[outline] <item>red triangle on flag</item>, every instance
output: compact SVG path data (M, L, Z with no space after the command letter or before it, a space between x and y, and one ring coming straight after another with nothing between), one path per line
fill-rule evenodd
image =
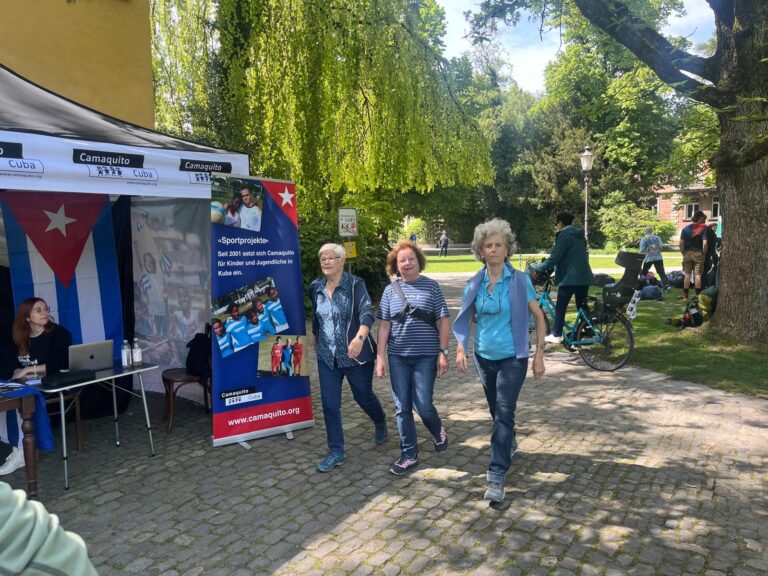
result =
M91 194L40 192L1 192L1 197L59 281L66 287L70 285L86 242L108 197L100 194Z
M292 222L298 229L297 205L296 201L295 184L291 182L279 181L275 181L263 180L261 183L276 203L278 207L282 209Z

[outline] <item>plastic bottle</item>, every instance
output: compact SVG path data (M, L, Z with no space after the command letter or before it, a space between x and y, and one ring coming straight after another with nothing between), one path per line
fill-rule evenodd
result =
M133 347L131 353L132 351L132 362L133 366L140 366L142 363L142 351L138 344L138 340L134 339Z
M125 340L124 338L121 350L121 355L122 367L127 368L131 366L132 362L132 353L131 348L126 338Z

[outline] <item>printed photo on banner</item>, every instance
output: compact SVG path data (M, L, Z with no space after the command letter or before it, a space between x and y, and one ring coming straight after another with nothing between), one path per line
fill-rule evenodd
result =
M305 335L279 335L265 342L260 350L258 363L260 367L270 366L271 370L262 369L258 372L260 377L293 376L307 376L307 371L304 365L304 355Z
M259 184L245 179L223 178L213 176L211 183L211 222L257 232L261 231L261 226L263 210L263 187Z
M256 344L287 329L288 324L279 299L278 291L272 278L268 278L249 284L214 300L212 314L212 327L217 338L222 357L226 357L253 344Z

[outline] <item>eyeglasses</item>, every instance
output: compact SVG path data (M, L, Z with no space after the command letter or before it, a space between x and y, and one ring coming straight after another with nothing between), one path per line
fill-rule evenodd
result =
M325 263L332 262L332 261L340 259L341 258L337 256L334 256L330 257L322 257L319 259L320 263Z
M500 301L492 296L485 293L481 297L478 313L486 315L495 315L500 313Z

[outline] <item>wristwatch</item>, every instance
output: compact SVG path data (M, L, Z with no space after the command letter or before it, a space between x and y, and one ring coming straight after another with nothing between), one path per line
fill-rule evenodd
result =
M447 347L439 350L439 351L447 357L449 353L449 349Z
M362 342L364 342L365 338L363 335L358 335L357 338Z

